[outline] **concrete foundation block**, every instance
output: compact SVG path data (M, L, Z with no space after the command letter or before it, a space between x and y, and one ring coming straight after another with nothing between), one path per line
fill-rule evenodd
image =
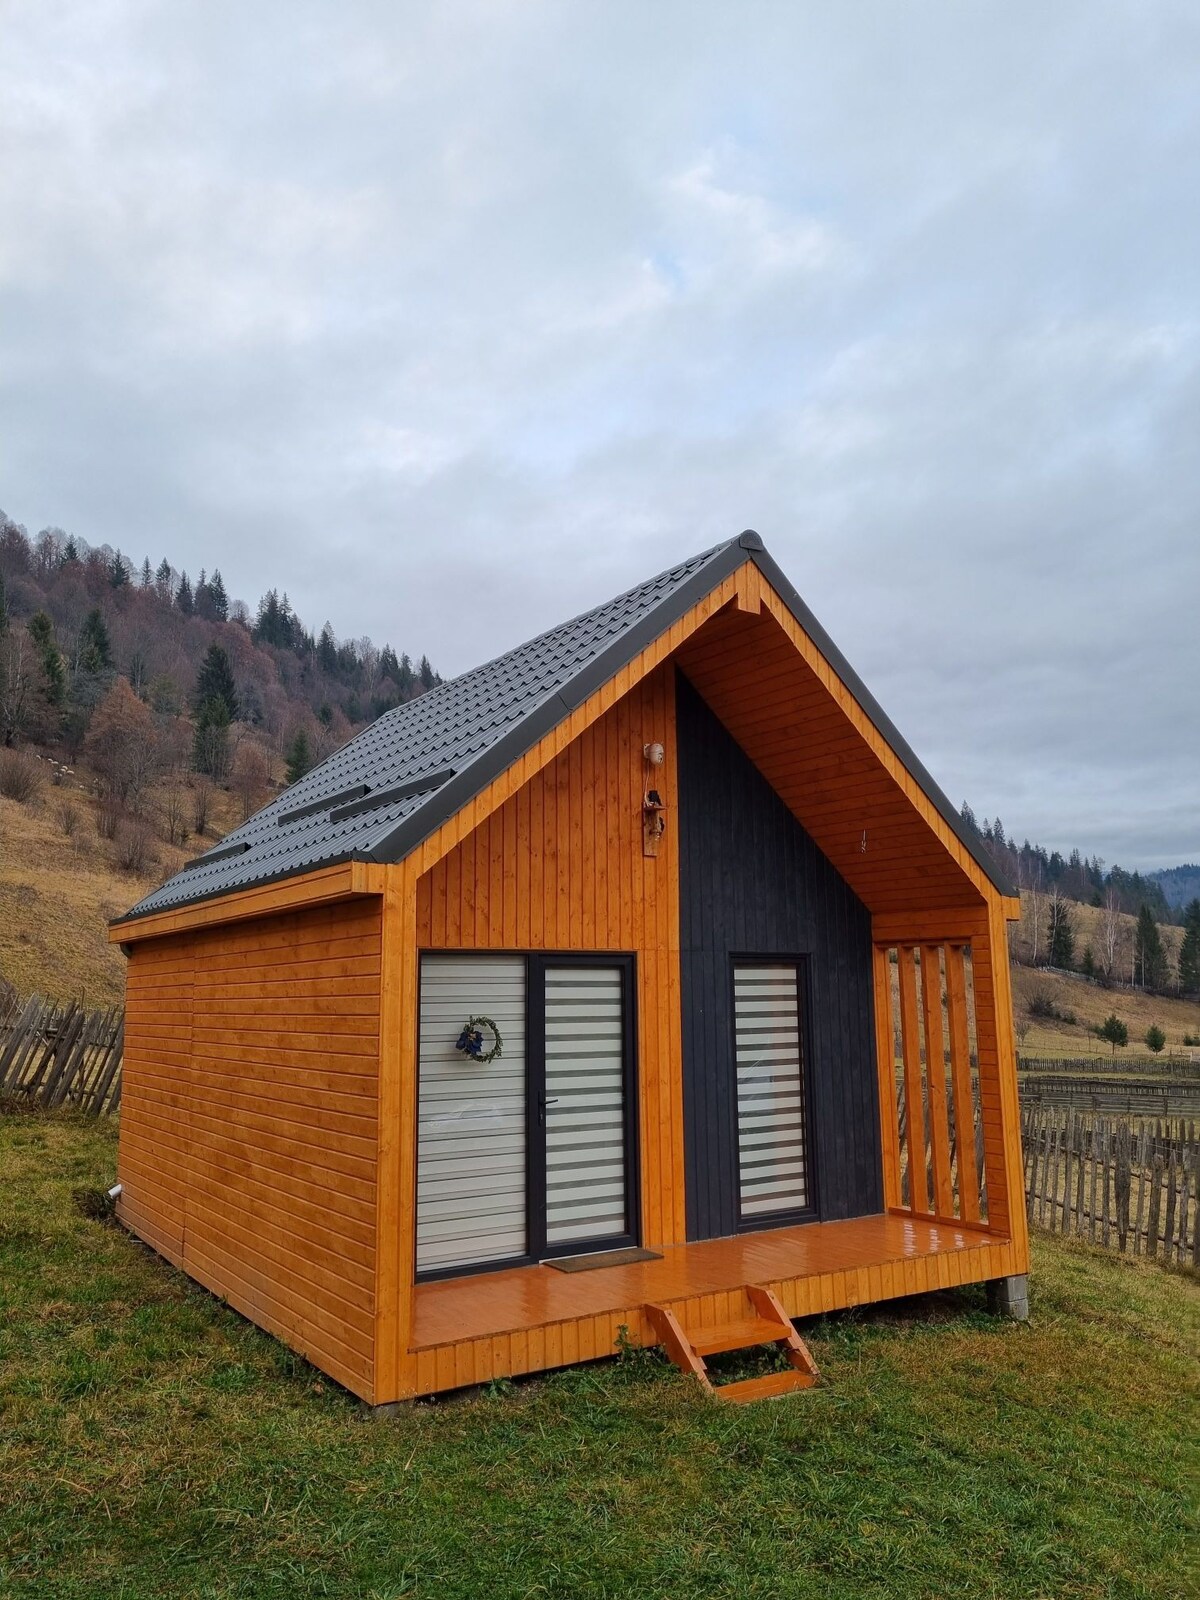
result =
M992 1314L1023 1322L1029 1319L1028 1277L1025 1273L991 1280L987 1283L987 1293L988 1309Z

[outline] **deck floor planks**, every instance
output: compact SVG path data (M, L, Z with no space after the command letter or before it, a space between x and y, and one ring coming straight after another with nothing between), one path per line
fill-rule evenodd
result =
M563 1324L615 1315L640 1310L641 1306L711 1298L702 1313L706 1324L727 1316L744 1283L794 1284L810 1278L829 1277L833 1302L848 1305L879 1297L918 1292L961 1280L949 1260L943 1265L937 1258L992 1249L1005 1243L982 1229L945 1225L918 1218L879 1215L845 1221L804 1225L667 1248L660 1260L567 1275L541 1265L420 1284L415 1290L414 1349L419 1351L520 1332L528 1349L535 1329L546 1342L546 1366L559 1364L563 1350L589 1343Z

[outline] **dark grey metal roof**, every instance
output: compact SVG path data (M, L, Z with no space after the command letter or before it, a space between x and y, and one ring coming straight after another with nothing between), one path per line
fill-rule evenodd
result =
M943 815L1002 892L1008 892L992 864L963 832L959 817L765 551L757 534L746 533L665 571L612 600L383 715L215 846L136 904L118 923L245 889L351 859L378 862L399 861L748 558L754 559Z

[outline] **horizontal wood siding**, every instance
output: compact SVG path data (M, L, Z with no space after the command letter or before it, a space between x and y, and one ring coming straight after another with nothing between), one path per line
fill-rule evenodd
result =
M366 898L137 943L131 952L127 985L127 1035L120 1146L121 1216L133 1231L194 1277L358 1394L372 1396L380 966L380 901Z
M873 1004L871 923L867 910L685 677L676 686L680 792L683 1048L689 1239L730 1235L737 1227L737 1136L731 958L735 955L804 956L812 1158L809 1198L824 1220L877 1212L883 1203Z
M674 678L670 667L655 670L576 738L420 879L417 902L417 941L422 949L633 952L636 957L643 1243L655 1245L680 1241L684 1235L682 1112L679 1077L678 856L674 758ZM642 800L651 785L661 791L668 825L657 856L644 855ZM663 767L647 769L642 747L656 742L664 744L668 756Z

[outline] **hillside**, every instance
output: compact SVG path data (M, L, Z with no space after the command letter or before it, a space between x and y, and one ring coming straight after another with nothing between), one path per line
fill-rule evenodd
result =
M123 1001L125 961L119 949L107 943L107 923L202 848L210 846L241 814L236 796L216 789L210 799L208 833L202 838L190 835L186 845L171 844L147 829L131 853L143 850L146 858L140 868L121 865L131 854L130 835L119 827L114 838L104 838L104 809L89 770L80 767L56 784L50 758L29 752L43 782L37 791L24 803L0 796L0 976L23 994L34 992L59 1000L80 998L97 1007ZM159 789L147 795L147 811L152 815L167 799Z
M313 631L274 588L259 600L256 612L230 595L219 570L192 581L164 557L154 570L147 558L138 569L119 552L49 528L34 537L0 511L0 746L31 742L51 747L73 766L80 759L96 710L121 677L154 718L160 743L179 764L197 753L196 738L212 687L202 670L216 650L225 661L224 723L234 734L282 757L302 737L308 762L320 759L361 726L441 680L424 654L415 667L408 652L374 645L368 637L339 640L328 623Z
M1165 1054L1188 1055L1200 1061L1200 1048L1185 1045L1185 1038L1200 1039L1200 1005L1177 997L1149 995L1128 987L1103 988L1078 975L1013 965L1014 1015L1020 1053L1025 1056L1114 1058L1118 1066L1124 1057L1146 1058L1145 1033L1153 1023L1166 1033ZM1129 1047L1115 1051L1093 1031L1112 1013L1128 1026ZM1049 1003L1061 1015L1057 1018L1032 1015L1030 1003Z

